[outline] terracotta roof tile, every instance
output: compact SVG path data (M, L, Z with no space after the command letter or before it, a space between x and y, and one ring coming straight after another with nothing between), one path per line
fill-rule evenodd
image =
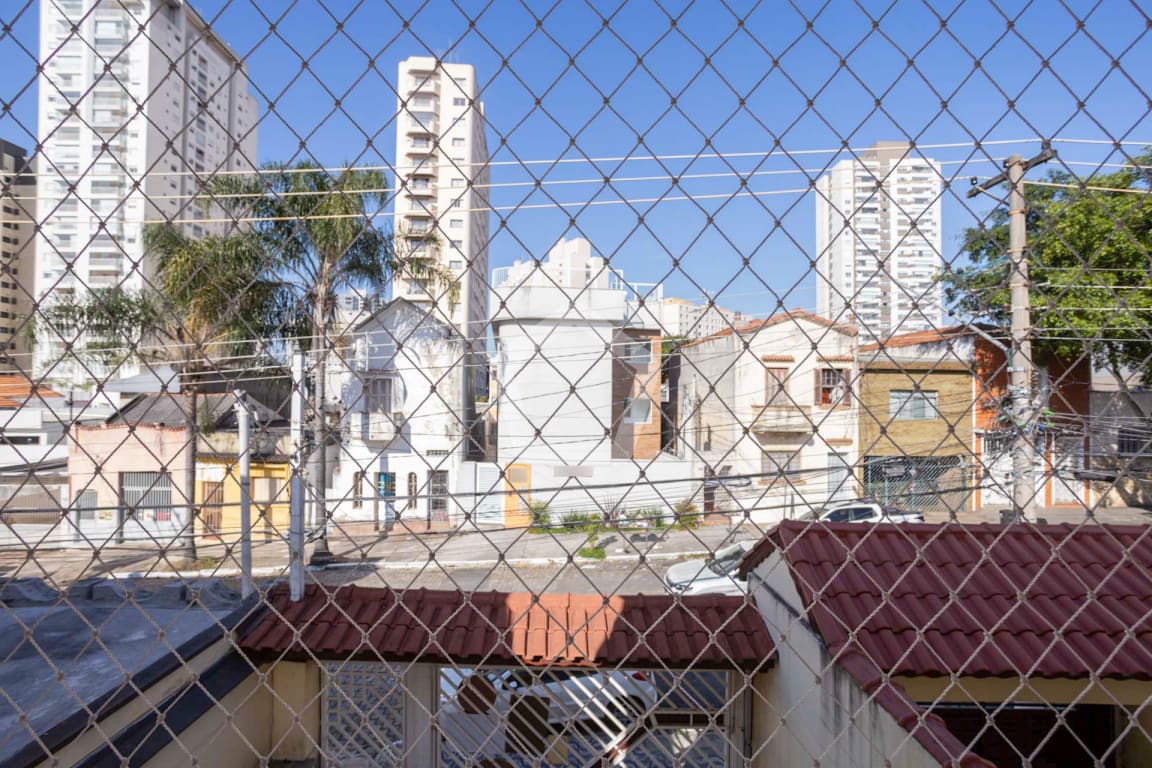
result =
M1138 526L929 525L869 526L786 521L773 530L747 555L741 567L746 573L775 549L783 552L804 602L822 637L829 645L846 643L852 631L859 648L889 674L900 675L1078 678L1103 677L1152 680L1152 529Z
M1152 529L1140 526L925 525L871 526L786 521L775 528L746 555L739 568L745 574L776 550L783 555L811 621L837 661L877 703L896 718L941 765L990 765L973 754L937 719L917 706L898 683L899 676L943 676L1073 678L1105 677L1150 680L1152 672Z
M831 329L846 335L854 336L859 333L858 329L849 325L842 324L801 309L794 309L777 314L765 319L752 321L734 330L738 333L748 333L766 327L789 321L806 320ZM734 332L730 326L715 334L688 342L683 347L691 346L714 339L726 337Z
M241 647L255 655L291 658L347 659L541 665L711 668L756 670L769 665L774 656L773 642L757 609L740 597L614 596L606 602L601 596L440 591L309 585L302 600L293 604L282 587L270 596L271 610L241 639Z

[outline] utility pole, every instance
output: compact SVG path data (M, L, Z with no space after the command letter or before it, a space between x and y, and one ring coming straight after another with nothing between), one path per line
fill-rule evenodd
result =
M253 593L251 533L251 488L250 483L251 469L250 413L245 400L245 393L241 390L236 390L234 394L236 400L235 409L237 419L238 437L240 500L241 554L241 585L242 597L246 598Z
M290 600L297 601L302 599L304 588L304 509L305 502L304 463L303 423L305 398L304 389L304 379L305 359L303 351L293 351L291 372L292 384L290 430L291 452L289 547L290 562L289 569Z
M1027 171L1057 157L1048 141L1043 141L1041 153L1025 161L1018 153L1011 156L1005 161L1005 171L983 183L972 178L973 185L966 195L971 198L1005 181L1009 184L1009 244L1008 249L1011 314L1009 373L1009 388L1015 432L1013 451L1013 521L1035 520L1035 445L1031 434L1035 412L1032 389L1032 376L1030 290L1026 222L1026 199L1024 191L1024 176Z

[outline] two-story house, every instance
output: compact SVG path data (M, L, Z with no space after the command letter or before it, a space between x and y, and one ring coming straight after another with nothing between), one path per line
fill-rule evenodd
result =
M493 467L473 462L483 453L482 436L478 435L473 380L485 375L484 362L474 359L461 332L420 305L404 299L393 299L346 332L344 349L332 371L334 391L339 393L343 438L329 487L329 508L336 521L377 519L384 525L399 519L409 526L449 526L465 522L492 523L491 506L500 502L473 493L478 484L498 485Z
M722 512L763 524L798 515L831 501L856 497L858 481L854 471L857 461L855 328L841 325L800 310L793 309L683 346L680 370L681 436L693 461L693 477L704 478L699 496L705 512Z
M894 504L953 514L969 509L1011 508L1013 491L1012 453L1016 432L1010 421L1008 335L994 328L969 325L899 334L876 343L861 346L860 435L865 492ZM1034 400L1039 410L1030 430L1036 445L1034 470L1036 507L1075 506L1090 502L1091 493L1082 471L1087 467L1090 372L1088 360L1037 360L1034 379Z
M496 345L497 462L505 480L503 522L509 526L528 524L533 505L555 521L574 514L624 517L644 513L666 515L691 495L690 465L671 452L670 430L663 429L666 396L661 333L644 325L641 300L659 290L628 283L600 257L593 254L589 241L578 238L558 243L543 261L519 263L496 271L493 278L492 319Z

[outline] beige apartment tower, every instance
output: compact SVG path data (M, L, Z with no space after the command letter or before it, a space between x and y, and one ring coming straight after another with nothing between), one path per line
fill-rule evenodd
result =
M411 57L399 63L398 78L395 227L400 247L412 256L421 256L434 261L455 279L456 291L405 275L398 275L392 294L426 307L437 317L456 326L468 341L484 340L488 316L489 158L485 134L484 104L480 101L475 69L471 65L442 62L430 57Z

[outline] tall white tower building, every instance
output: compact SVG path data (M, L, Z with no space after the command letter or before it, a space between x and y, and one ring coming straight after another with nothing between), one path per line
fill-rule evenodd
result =
M485 337L488 310L489 172L483 103L479 99L475 70L471 65L440 62L430 57L411 57L399 63L397 125L395 231L411 255L424 255L449 271L458 282L456 292L401 275L394 284L393 295L424 305L430 305L435 315L457 326L466 339L474 342Z
M942 294L939 278L941 267L941 174L937 162L913 154L906 143L881 141L855 158L841 161L816 182L817 310L821 316L858 326L862 333L878 339L894 333L937 328L943 321Z
M204 180L217 173L252 169L257 161L257 102L250 93L245 64L213 32L185 0L55 0L40 3L39 158L40 183L37 217L42 227L36 250L35 296L47 302L72 296L81 299L92 290L120 286L129 291L141 290L153 276L153 265L143 246L142 235L146 221L181 221L190 237L222 229L224 225L197 224L197 219L212 218L196 202ZM110 373L89 361L87 368L66 357L64 343L41 332L35 348L36 374L78 385Z

